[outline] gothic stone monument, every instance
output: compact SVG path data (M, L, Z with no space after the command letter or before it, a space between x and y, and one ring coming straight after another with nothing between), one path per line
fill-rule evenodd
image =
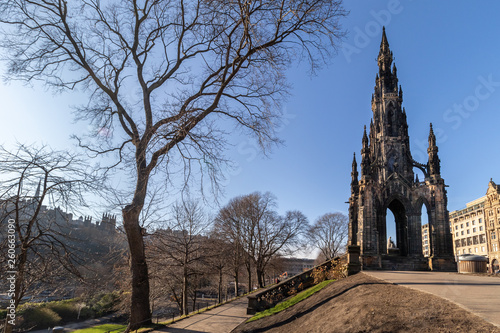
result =
M428 159L427 164L421 164L412 159L406 113L402 106L403 94L398 82L396 66L392 64L394 55L390 51L384 27L378 60L379 72L376 77L376 84L371 104L373 115L368 134L365 126L362 142L361 159L361 174L359 180L355 155L352 164L351 195L349 199L349 227L348 254L349 270L351 274L362 269L435 270L457 270L453 255L452 236L450 232L445 184L440 172L440 162L434 134L431 123L429 136ZM422 253L422 240L421 213L424 204L428 212L430 257L426 258ZM387 244L386 214L388 209L392 211L396 224L395 250L389 250ZM426 177L420 182L414 173L414 168L420 169Z

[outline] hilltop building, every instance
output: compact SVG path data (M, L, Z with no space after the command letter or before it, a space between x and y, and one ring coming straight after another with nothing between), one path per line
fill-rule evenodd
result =
M436 140L431 123L428 141L428 161L424 164L415 161L411 155L406 112L402 106L404 93L398 83L397 71L384 28L378 58L378 73L375 80L375 87L371 102L373 116L368 129L365 127L362 139L361 160L361 173L358 179L357 161L354 155L352 166L351 195L349 199L349 235L348 246L350 269L352 273L356 270L355 265L359 264L361 269L368 268L423 270L456 270L453 254L452 238L450 233L445 184L440 172L440 162ZM429 258L424 258L422 250L422 237L421 214L423 205L427 208L429 224ZM387 209L392 210L396 225L396 239L389 252L386 221ZM414 172L414 168L420 169L425 177L420 182Z
M63 211L60 207L50 208L42 203L38 216L38 223L43 227L69 229L67 232L82 230L103 232L107 234L116 232L116 215L107 214L103 214L101 221L96 221L96 223L92 223L92 217L85 217L80 216L78 219L74 219L74 214ZM17 201L18 209L15 205L15 200L6 199L0 202L0 221L4 222L14 214L17 208L19 215L19 219L27 221L31 219L40 201L40 184L39 184L33 197L28 197Z

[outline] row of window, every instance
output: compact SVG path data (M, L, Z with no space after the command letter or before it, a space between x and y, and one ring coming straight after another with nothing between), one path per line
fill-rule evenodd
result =
M457 254L461 254L472 253L472 248L468 248L470 249L457 250ZM474 253L478 253L479 251L478 247L475 247L474 249ZM485 248L483 245L481 248L481 252L485 253Z
M485 235L476 235L476 236L464 238L456 240L455 241L455 248L469 246L473 245L482 244L486 243L486 239Z
M455 223L459 221L470 219L471 217L475 217L477 215L481 215L483 214L483 210L481 209L477 210L477 211L470 214L466 214L466 215L454 218L454 221ZM455 213L454 215L453 213L453 217L459 215ZM462 215L465 211L465 210L461 212Z
M476 225L476 221L474 219L471 223L471 226L472 225ZM467 221L465 224L465 227L469 227L470 225L469 221L468 223ZM461 230L462 229L464 228L464 224L462 222L460 225ZM483 223L482 222L482 218L479 218L478 221L479 224ZM455 225L455 230L458 230L458 225Z
M475 227L473 228L472 229L472 233L476 233L477 232L477 228ZM470 234L471 233L471 229L467 229L466 232L466 234ZM481 226L479 226L479 231L483 231L483 227ZM460 235L464 236L464 231L463 229L460 233ZM455 234L456 237L459 237L459 233L458 230Z

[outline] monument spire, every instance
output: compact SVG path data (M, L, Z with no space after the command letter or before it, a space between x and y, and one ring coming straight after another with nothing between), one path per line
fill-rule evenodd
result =
M351 194L354 195L352 194L356 195L359 191L358 173L357 168L356 156L354 152L353 154L352 170L351 175L352 180L351 183Z
M369 140L367 135L366 126L365 124L364 129L364 131L362 141L362 146L361 155L362 159L361 164L361 175L363 176L367 176L370 164L370 153Z
M429 143L428 154L429 158L428 163L428 169L430 177L435 176L440 177L440 161L438 155L438 148L436 144L436 138L433 130L432 123L430 123L430 129L428 141Z

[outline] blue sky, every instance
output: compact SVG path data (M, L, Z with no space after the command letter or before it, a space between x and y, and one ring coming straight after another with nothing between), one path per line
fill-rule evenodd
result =
M433 123L437 137L443 177L448 185L449 210L461 209L467 203L485 194L489 178L500 182L498 143L500 139L500 38L499 3L494 1L482 2L481 6L468 1L389 1L358 0L345 2L345 8L351 12L342 22L348 34L336 57L315 76L309 76L304 66L295 66L289 70L289 80L293 86L290 97L284 108L285 124L279 129L280 137L285 140L285 145L275 150L266 158L255 149L252 141L241 136L231 138L233 145L227 155L236 162L237 168L226 173L224 204L233 196L259 191L270 191L277 196L280 212L295 209L300 210L312 221L326 212L347 212L352 155L355 151L359 160L363 125L368 125L372 116L370 105L377 69L376 59L380 44L382 25L386 26L387 37L395 57L399 80L404 92L404 104L407 114L413 158L425 164L429 122ZM74 143L68 137L73 133L83 133L89 128L87 123L74 123L70 106L85 101L85 97L72 93L54 94L39 85L29 87L14 82L0 87L3 130L0 136L0 143L11 144L17 140L24 143L43 142L55 148L73 147Z

